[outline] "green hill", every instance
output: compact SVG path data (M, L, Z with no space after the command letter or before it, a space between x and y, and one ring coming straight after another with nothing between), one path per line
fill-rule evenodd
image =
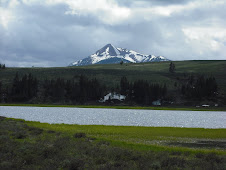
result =
M196 76L200 75L209 76L214 76L217 82L220 95L226 94L226 60L221 61L217 60L212 61L208 60L203 61L174 61L175 67L175 73L169 73L169 66L170 62L164 62L142 63L136 64L130 63L118 64L96 65L85 66L75 67L59 67L41 68L37 67L25 68L8 68L0 70L0 80L2 81L3 87L10 86L14 77L17 71L20 76L30 73L38 79L38 80L43 81L46 79L56 79L60 77L66 79L64 80L71 79L77 80L81 74L85 75L90 78L97 78L100 82L104 84L108 87L116 87L120 82L121 76L126 76L128 80L132 82L141 79L146 80L153 83L166 84L168 88L170 93L174 94L174 92L180 88L183 82L185 82L187 76L192 74Z
M54 79L60 77L67 79L72 79L77 77L82 74L86 75L89 77L95 77L110 86L114 85L119 83L121 77L126 76L129 80L133 81L139 79L144 79L153 82L166 83L169 85L173 85L177 79L185 74L203 74L206 76L214 76L216 79L220 89L226 91L226 61L208 61L178 61L172 62L175 64L176 68L175 74L170 74L168 70L169 70L169 62L140 63L138 64L122 64L124 65L117 64L99 65L95 65L75 67L59 67L41 68L37 67L27 68L9 68L0 71L0 76L3 84L7 84L11 82L17 71L21 75L30 73L36 77L40 80L50 79Z

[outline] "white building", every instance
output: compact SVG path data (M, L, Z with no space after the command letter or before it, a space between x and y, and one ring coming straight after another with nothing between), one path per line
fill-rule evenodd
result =
M109 94L105 95L103 99L102 98L98 101L101 102L106 102L108 100L117 100L121 101L125 100L126 96L119 94L118 94L114 92L115 93L107 93Z
M161 105L161 101L159 100L155 100L157 101L153 101L152 104L152 105L159 106Z

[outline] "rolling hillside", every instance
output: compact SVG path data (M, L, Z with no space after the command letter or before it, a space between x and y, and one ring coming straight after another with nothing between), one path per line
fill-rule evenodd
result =
M0 78L4 86L11 83L17 71L21 75L31 73L40 80L51 79L61 77L65 79L77 79L79 75L84 74L91 78L95 77L108 86L113 86L119 84L121 76L127 76L128 80L132 81L140 79L144 79L153 82L166 83L169 87L174 85L175 82L180 82L180 78L185 74L203 74L206 76L214 76L216 79L221 92L226 92L226 61L175 61L176 70L174 74L169 73L169 62L140 63L129 63L121 65L119 64L95 65L84 66L78 67L62 67L40 68L7 68L4 70L0 70Z

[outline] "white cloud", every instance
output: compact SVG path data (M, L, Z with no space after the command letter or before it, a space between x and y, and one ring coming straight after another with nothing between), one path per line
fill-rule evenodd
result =
M36 63L38 65L53 66L64 66L74 60L81 59L91 54L107 43L112 43L116 46L129 48L145 54L163 55L173 60L196 59L226 59L226 22L225 20L226 0L183 0L179 2L175 0L171 1L163 0L132 0L64 0L0 0L0 61L10 65L14 62L19 66L32 65L28 63ZM29 56L33 58L25 57Z
M13 11L19 4L20 3L16 0L0 0L0 24L7 30L9 26L9 24L15 20L16 18L16 17Z
M193 44L194 48L202 50L207 50L218 51L223 49L224 47L225 49L226 35L226 30L225 28L215 27L207 27L209 28L203 27L189 27L187 28L183 28L182 30L187 38L186 40L188 44Z
M15 19L15 17L12 10L11 9L7 9L0 7L0 24L6 29L8 29L9 24Z
M152 3L149 3L145 1L140 1L138 6L134 5L132 5L132 7L131 11L133 12L133 16L140 16L138 17L142 19L150 20L157 17L170 17L175 14L188 15L185 13L198 9L204 9L213 8L225 4L225 1L223 0L216 1L214 0L207 0L203 1L201 0L199 1L193 1L183 4L177 4L162 6L157 5L152 5ZM134 4L137 4L136 0Z
M125 7L121 7L113 0L94 0L96 1L90 0L76 0L74 1L70 0L66 0L65 2L69 7L71 9L65 12L66 14L77 15L92 15L96 16L99 20L103 21L104 23L112 25L113 24L118 24L125 20L129 18L131 12L129 8Z

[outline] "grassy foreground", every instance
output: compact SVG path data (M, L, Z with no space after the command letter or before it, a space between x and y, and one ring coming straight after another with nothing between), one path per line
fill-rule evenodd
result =
M190 128L133 127L113 126L87 126L59 124L51 124L25 121L0 117L0 169L92 169L225 169L226 165L226 149L225 145L226 133L226 129L212 129Z
M152 106L147 107L141 106L117 106L99 105L65 105L47 104L14 104L4 103L0 103L0 106L22 106L39 107L65 107L90 108L102 108L119 109L131 109L148 110L175 110L192 111L226 111L226 107L198 107L200 108L192 107L162 107L154 106L150 107Z

